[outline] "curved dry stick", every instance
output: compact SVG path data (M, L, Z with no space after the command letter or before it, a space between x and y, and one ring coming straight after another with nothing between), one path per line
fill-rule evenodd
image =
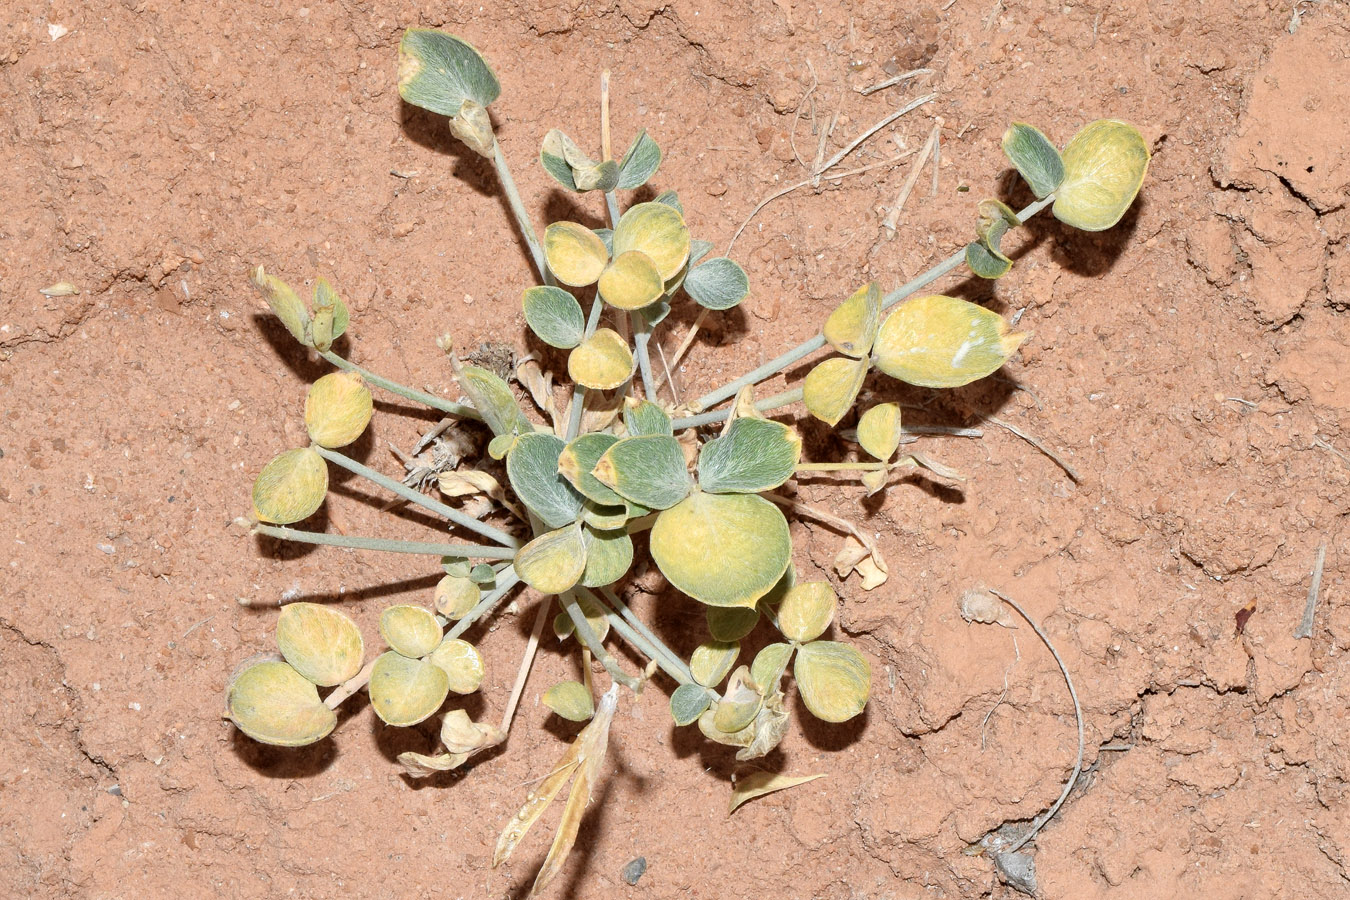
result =
M1011 606L1033 629L1053 655L1065 679L1074 707L1077 725L1078 748L1076 763L1059 797L1046 813L1034 821L1029 831L1014 844L1002 853L1014 853L1031 840L1058 811L1067 798L1081 773L1084 751L1084 727L1080 704L1068 669L1048 637L1023 608L1008 596L1000 591L991 588L990 592Z

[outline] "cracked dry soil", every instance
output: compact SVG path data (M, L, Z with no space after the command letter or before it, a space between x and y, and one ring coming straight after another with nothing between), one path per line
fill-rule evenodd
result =
M274 605L284 595L337 601L371 633L382 604L426 601L436 577L417 561L261 544L229 524L247 508L250 478L273 453L300 440L303 385L324 369L289 345L245 284L245 267L260 263L295 283L328 274L354 307L353 356L389 377L455 395L433 338L449 327L462 347L493 339L527 350L517 297L531 276L487 171L428 118L401 106L393 87L395 42L405 25L446 26L486 50L505 87L493 113L536 222L598 213L550 190L533 157L548 126L596 136L598 72L614 70L617 142L646 127L667 153L655 186L680 188L694 230L721 245L775 185L803 178L790 134L813 68L820 81L796 124L795 147L810 162L822 127L838 114L829 152L924 88L940 95L857 152L859 166L921 143L938 115L944 120L937 194L921 179L891 242L878 225L908 172L904 164L787 196L764 210L737 244L755 293L695 346L678 384L698 392L799 339L858 282L900 283L968 239L980 197L1019 197L997 145L1007 121L1028 119L1060 141L1101 115L1137 122L1156 154L1138 205L1116 230L1090 237L1038 219L1021 235L1014 272L994 286L949 278L936 287L1015 315L1033 336L999 378L953 393L904 392L916 423L983 426L983 439L924 438L923 450L971 477L959 490L912 478L867 501L853 483L805 478L799 495L878 532L894 576L871 594L844 580L839 628L870 655L877 691L862 721L837 729L797 722L773 763L830 777L725 813L732 756L668 725L663 687L619 712L608 779L554 896L909 898L1007 897L988 860L962 851L1001 823L1030 821L1056 798L1076 750L1071 707L1057 668L1030 632L966 624L957 613L959 593L981 582L1007 591L1041 621L1074 675L1087 717L1086 773L1033 848L1045 898L1329 898L1350 896L1349 644L1350 345L1350 7L1336 0L1300 4L1293 34L1288 2L885 3L695 2L322 3L17 0L0 19L0 196L0 525L0 895L8 897L523 897L545 845L535 838L509 867L488 867L496 832L570 732L550 723L538 694L576 670L558 646L541 653L509 745L462 777L411 785L392 757L431 746L432 732L383 730L360 704L319 747L288 753L242 741L220 717L224 684L236 662L270 644ZM470 714L493 715L505 700L531 612L531 600L479 637L490 675ZM424 536L425 520L379 514L380 499L342 481L326 507L328 528ZM686 651L702 632L701 616L646 577L633 601ZM393 473L385 442L407 446L429 420L402 405L383 402L363 457ZM794 526L799 572L823 578L839 538L812 525ZM1295 641L1316 548L1327 542L1326 569L1312 638ZM992 413L1034 434L1075 466L1081 484L1008 432L980 421ZM805 424L807 452L818 459L850 451L836 436ZM856 89L921 65L931 77L864 97ZM635 888L620 881L625 862L642 855L650 867ZM38 289L64 280L81 294L47 300ZM671 348L691 322L680 313L663 338ZM1255 611L1239 636L1234 614L1254 600Z

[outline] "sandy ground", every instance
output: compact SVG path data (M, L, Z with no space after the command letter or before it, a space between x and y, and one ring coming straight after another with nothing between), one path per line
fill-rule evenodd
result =
M488 865L498 830L570 736L537 700L546 686L577 673L566 647L545 644L508 745L461 777L409 783L392 757L433 746L434 729L386 730L361 701L327 742L298 753L243 740L221 716L224 683L238 660L268 647L281 597L338 601L368 632L385 604L428 601L437 573L415 559L276 547L232 525L262 464L301 439L303 385L324 371L264 316L244 272L258 262L296 284L327 275L353 305L352 358L396 379L458 397L433 338L449 329L462 347L493 339L527 349L517 297L531 277L488 169L394 90L395 45L406 25L446 27L482 47L502 78L497 129L537 223L601 212L553 191L533 157L547 128L598 135L597 75L611 68L618 141L646 127L667 153L654 188L679 188L694 232L723 246L761 197L804 176L789 135L808 164L835 114L828 152L929 87L940 96L857 151L858 166L918 145L943 118L939 187L921 178L891 241L879 224L907 174L907 163L794 193L762 211L735 246L755 289L743 310L716 319L678 374L683 392L702 391L811 334L826 311L865 279L895 286L968 240L979 198L1020 195L997 144L1009 120L1028 119L1062 143L1084 122L1108 115L1137 123L1156 155L1138 204L1116 230L1088 237L1039 218L1017 239L1015 271L996 286L947 278L939 288L1016 315L1033 336L1000 377L958 392L894 394L927 407L910 421L983 428L983 439L925 438L922 450L971 476L959 490L914 477L869 500L855 483L804 478L799 495L879 532L893 578L871 594L847 579L838 631L870 657L877 691L865 717L841 729L796 722L774 764L830 777L725 814L732 755L668 723L664 685L619 710L608 777L553 896L912 898L1009 897L988 859L962 852L991 829L1032 819L1057 797L1076 754L1073 711L1057 667L1032 633L966 624L956 598L975 583L1000 587L1038 617L1074 675L1086 718L1086 771L1033 849L1045 898L1329 898L1349 895L1350 508L1350 10L1344 2L1210 2L857 4L725 3L323 3L16 0L0 16L0 385L0 895L15 897L520 897L546 848L538 836L505 868ZM496 715L507 697L536 598L478 633L490 674L470 713ZM347 481L328 501L328 528L424 537L428 524ZM386 442L407 446L431 419L401 404L381 403L363 458L395 473ZM683 650L701 638L701 613L659 589L633 598ZM827 571L840 538L811 524L793 527L800 571ZM1313 636L1295 641L1318 548L1327 556ZM1035 435L1080 473L1081 482L987 418L993 414ZM836 459L848 445L807 422L808 455ZM920 65L933 75L865 97L855 90ZM693 318L680 311L660 339L671 350ZM640 855L650 868L634 888L619 873ZM38 289L64 280L81 293L47 299ZM1256 604L1241 635L1234 614Z

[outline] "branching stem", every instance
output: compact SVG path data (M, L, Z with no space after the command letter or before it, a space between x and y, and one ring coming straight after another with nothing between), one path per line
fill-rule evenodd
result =
M596 604L607 612L612 626L642 653L654 661L669 675L680 684L690 683L694 680L688 666L639 619L611 587L602 587L601 592L617 611L617 615L597 599Z
M561 604L573 622L577 636L585 647L599 660L613 679L636 692L640 686L640 680L625 673L594 632L577 602L575 591L569 590L558 596Z
M368 382L396 395L451 415L481 421L481 415L471 406L437 397L405 386L383 377L349 361L330 351L319 351L319 355L337 368L359 374Z

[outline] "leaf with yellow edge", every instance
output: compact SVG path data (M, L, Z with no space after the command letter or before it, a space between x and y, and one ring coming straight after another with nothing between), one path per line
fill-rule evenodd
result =
M606 506L621 506L625 500L610 488L596 479L591 472L605 452L620 440L617 436L605 433L591 433L581 435L566 445L558 457L557 466L559 473L579 492L592 502Z
M426 657L426 661L444 670L449 679L449 689L458 694L469 694L478 690L485 675L484 661L474 646L466 641L456 638L447 638Z
M625 499L651 509L667 509L687 497L692 487L692 480L687 470L683 451L677 439L668 435L653 434L627 438L618 441L603 454L592 470L593 476Z
M700 451L698 467L700 485L704 490L715 493L759 493L777 488L792 476L800 459L802 439L795 430L782 423L761 418L738 418L730 423L725 434L705 444Z
M833 588L827 581L799 583L787 593L777 612L777 627L791 641L801 642L813 641L826 631L832 621L837 605L837 597Z
M484 107L490 105L500 94L500 85L491 69L480 53L466 41L442 31L429 29L407 29L400 43L398 66L398 89L401 97L408 103L447 116L457 116L465 100L471 100Z
M287 663L273 659L246 665L231 681L227 701L228 715L238 728L254 740L279 746L301 746L313 743L327 736L336 725L336 714L321 701L314 683L308 680Z
M362 667L364 650L362 636L356 624L343 613L319 604L298 602L284 605L277 621L276 636L282 655L293 668L308 680L319 686L335 686L353 677Z
M686 263L690 250L690 234L680 211L661 202L648 202L634 205L622 215L614 230L613 245L616 258L629 251L637 250L650 257L663 281L672 279Z
M832 426L837 424L848 412L857 396L869 367L867 360L857 360L845 357L835 357L826 360L814 367L806 377L803 388L803 399L808 411L817 418Z
M1103 119L1086 125L1069 143L1062 153L1065 176L1057 191L1053 211L1055 217L1069 225L1087 231L1101 231L1114 226L1133 202L1142 184L1150 161L1150 152L1142 136L1136 128L1122 121Z
M373 411L373 398L361 375L350 372L335 372L322 376L310 388L306 396L304 416L307 429L312 441L325 448L336 448L346 446L359 438L371 420Z
M546 227L543 244L548 266L561 283L576 287L585 286L596 283L608 262L608 253L601 238L589 229L578 223L564 221L551 224Z
M568 590L580 581L586 567L586 548L580 523L575 523L547 533L532 540L519 550L515 559L515 571L527 584L545 594L556 595Z
M655 562L673 586L706 605L751 607L774 587L791 561L791 540L786 520L777 506L755 494L712 494L698 491L658 516L650 534L650 549Z
M598 278L598 290L603 300L611 306L628 311L643 309L658 300L664 292L664 282L653 260L642 251L630 250L617 255Z
M792 643L778 642L764 646L755 657L750 667L751 677L762 690L768 692L774 691L778 685L794 650Z
M730 673L740 652L740 644L736 641L708 641L697 646L690 657L690 670L696 683L706 687L715 687Z
M568 374L575 383L594 390L614 390L628 381L634 371L634 357L626 341L616 331L606 328L600 328L571 352L568 358Z
M738 777L735 782L728 811L728 816L746 802L767 794L797 786L824 777L824 773L815 775L794 777L765 771L756 771L742 777Z
M425 660L411 659L391 650L378 657L372 671L368 689L371 705L383 722L399 727L409 727L427 719L438 710L447 697L449 689L449 677L443 669Z
M309 447L282 452L268 463L255 481L252 492L254 514L258 520L282 525L298 522L313 514L323 502L328 488L328 475L326 463L318 453Z
M547 689L542 698L543 704L562 718L575 722L583 722L594 716L595 706L591 692L581 683L574 681L563 681Z
M384 610L380 618L379 629L381 634L392 649L404 656L417 659L427 655L442 641L441 627L432 613L423 607L410 605L397 605Z
M987 376L1002 366L1027 336L1022 333L1010 333L1004 319L992 311L960 299L939 295L932 295L912 299L900 305L882 324L873 352L874 363L884 373L907 383L934 388L958 387Z
M902 434L901 411L899 405L894 403L883 403L869 408L860 417L857 430L859 442L865 451L882 462L888 462L898 448Z
M846 644L830 641L814 641L799 647L794 666L794 676L804 703L813 715L825 721L836 723L851 719L863 711L870 693L871 679L870 665L859 652Z
M860 288L831 313L826 322L822 333L828 343L841 353L856 358L863 358L870 352L880 323L881 303L880 292L876 282L872 282Z

